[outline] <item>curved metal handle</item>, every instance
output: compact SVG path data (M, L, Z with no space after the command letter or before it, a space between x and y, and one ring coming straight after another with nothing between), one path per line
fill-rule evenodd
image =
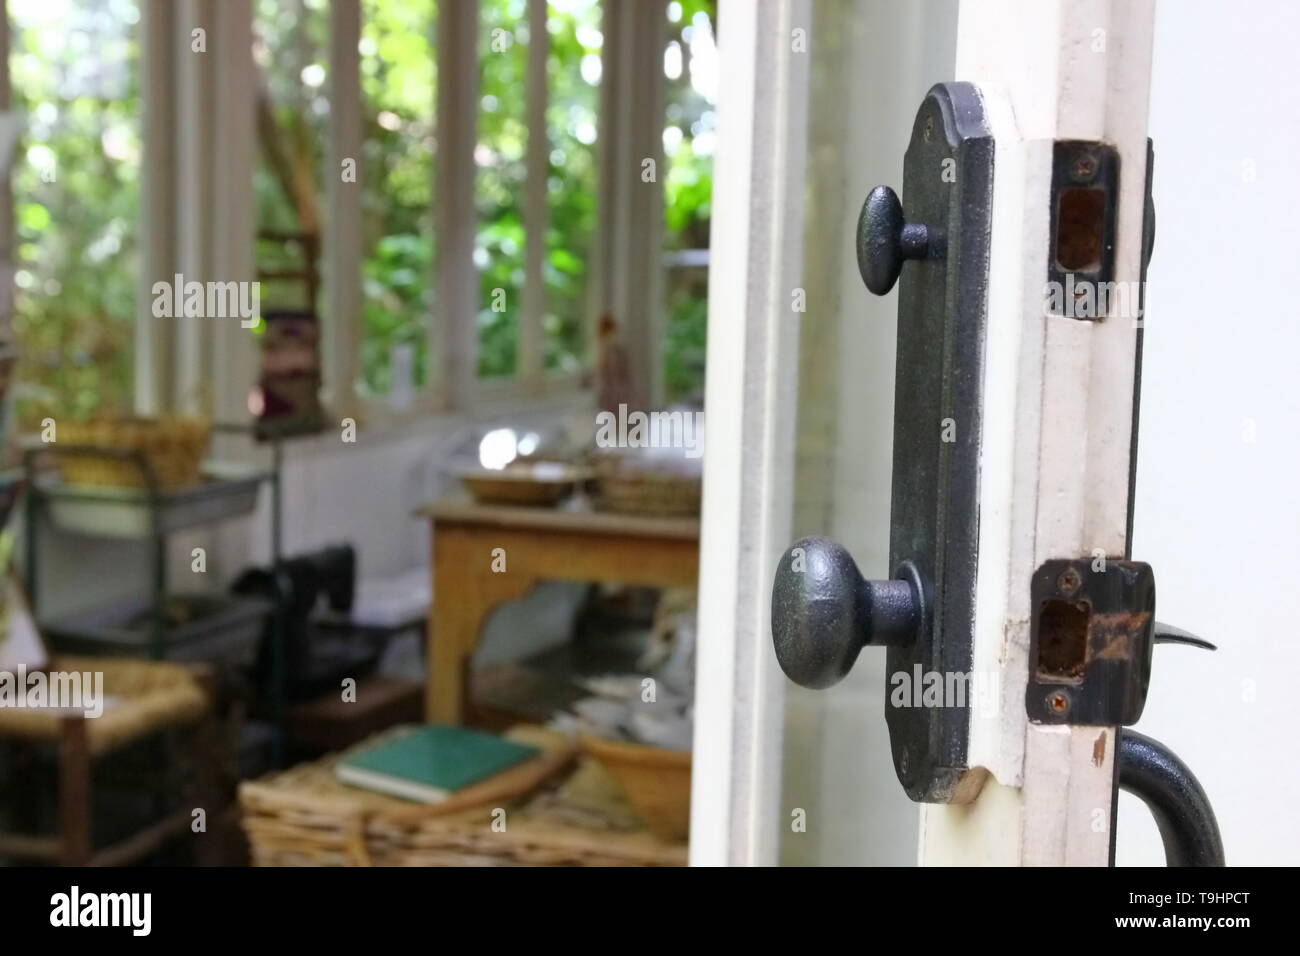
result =
M1167 866L1225 866L1223 846L1213 809L1205 792L1189 768L1169 749L1154 739L1128 729L1121 729L1119 733L1118 762L1119 787L1139 797L1152 812L1163 841Z

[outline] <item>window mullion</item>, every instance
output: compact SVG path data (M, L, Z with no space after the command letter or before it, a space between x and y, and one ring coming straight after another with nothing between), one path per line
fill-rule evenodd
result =
M478 57L479 7L477 0L443 0L438 9L435 46L438 68L436 115L437 154L433 197L437 314L430 324L431 352L437 357L447 407L464 408L470 404L477 390L478 312L478 276L473 257L476 237L475 186L476 171L474 155L477 138L479 75Z
M12 181L9 173L11 156L0 156L5 171L0 180L0 347L7 351L11 347L14 289L13 279L15 264ZM9 60L9 16L5 0L0 0L0 54L4 59L4 65L0 72L0 114L6 123L17 124L12 111Z
M360 36L360 5L358 0L330 0L328 86L330 104L326 168L324 172L326 207L323 242L325 263L326 313L323 329L329 369L328 393L334 410L344 416L356 410L357 356L360 348L361 276L363 258L361 200L362 121L359 44ZM342 174L343 162L350 159L356 164L358 175L345 182Z
M226 144L214 171L213 250L213 277L219 281L251 282L256 280L255 249L256 221L253 182L257 146L256 117L256 76L253 59L252 0L224 0L215 11L215 40L226 50L217 62L216 110L213 121L218 131L218 141ZM247 413L248 393L257 376L256 342L238 319L227 316L210 325L214 369L210 388L212 413L220 420L238 420Z
M177 8L175 40L183 54L176 60L178 100L175 118L176 232L179 271L185 282L213 280L213 240L209 221L215 197L215 159L216 139L211 119L214 111L216 91L216 60L211 56L191 53L195 29L202 29L205 42L211 38L216 17L212 0L184 0ZM176 338L172 407L179 412L199 412L207 404L212 376L210 328L205 320L192 314L175 317Z
M544 273L548 221L547 198L547 182L549 174L549 140L546 122L546 112L548 100L547 61L549 50L549 34L547 30L547 0L528 0L529 41L526 74L527 144L523 218L525 233L525 281L519 330L520 378L526 390L535 391L540 387L544 369L544 337L543 322L546 300Z
M633 398L638 407L652 407L661 388L660 303L662 248L662 172L666 173L662 141L662 123L645 120L664 116L664 78L662 60L667 23L664 5L659 2L618 4L605 4L601 108L600 215L598 230L599 271L596 281L600 313L609 313L620 327L622 338L630 353Z

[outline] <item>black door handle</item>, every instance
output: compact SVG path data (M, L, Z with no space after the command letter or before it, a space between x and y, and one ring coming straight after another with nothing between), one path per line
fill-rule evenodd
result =
M1127 728L1119 730L1118 765L1118 787L1140 797L1152 812L1162 839L1168 867L1220 867L1225 865L1224 850L1216 818L1206 793L1187 765L1162 743Z

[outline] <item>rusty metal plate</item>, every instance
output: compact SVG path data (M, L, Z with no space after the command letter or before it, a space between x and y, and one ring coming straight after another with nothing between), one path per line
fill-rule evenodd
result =
M1109 726L1134 724L1141 715L1149 685L1155 629L1155 585L1153 569L1144 562L1102 560L1048 560L1034 574L1030 588L1033 612L1026 703L1028 717L1034 723Z

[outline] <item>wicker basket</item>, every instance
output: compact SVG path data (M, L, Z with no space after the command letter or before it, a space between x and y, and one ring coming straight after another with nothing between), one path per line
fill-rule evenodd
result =
M192 672L176 664L162 662L63 655L52 658L47 669L50 673L103 675L104 710L101 716L85 721L90 752L98 754L162 728L190 723L199 719L208 708L207 696ZM62 732L62 722L70 712L53 708L7 708L0 708L0 738L36 741L58 741Z
M633 743L614 741L593 737L582 737L584 751L594 756L621 785L631 806L657 836L670 841L685 840L689 831L691 774L691 753L687 751L674 751Z
M239 786L243 828L250 842L253 864L263 866L568 866L686 865L687 845L662 841L646 830L623 799L617 785L594 760L581 759L573 773L561 780L554 778L531 793L447 812L439 805L421 805L341 784L332 773L338 754ZM544 730L518 727L507 737L547 747Z
M702 482L699 474L657 469L616 456L596 458L594 466L597 486L596 501L601 510L623 513L664 517L692 517L700 514Z
M142 418L107 419L88 423L60 423L60 444L138 453L147 461L160 487L168 490L196 484L201 480L200 466L208 445L211 427L207 420L197 418L169 417L156 419ZM136 459L115 455L79 454L73 452L57 456L62 479L69 484L133 488L145 486L146 479Z

